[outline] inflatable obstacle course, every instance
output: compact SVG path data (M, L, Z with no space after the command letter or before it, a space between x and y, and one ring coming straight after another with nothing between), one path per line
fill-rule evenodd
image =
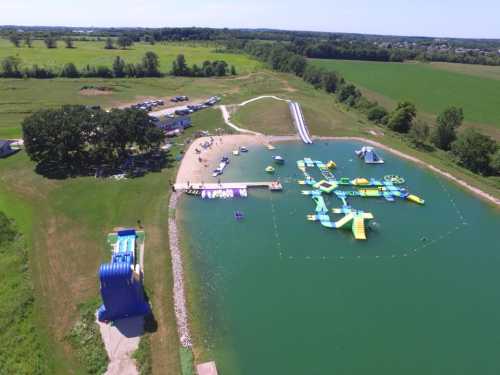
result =
M108 236L112 249L111 259L110 263L101 264L99 271L100 287L101 295L103 303L99 308L97 313L99 321L113 321L129 317L146 315L151 312L150 307L145 297L143 286L143 271L138 259L142 259L139 253L143 249L144 237L144 232L136 232L135 229L124 229L116 232Z
M355 151L355 152L359 158L363 159L365 163L370 164L381 164L385 162L380 158L372 147L367 146L363 146L360 150Z
M315 214L306 215L309 221L319 221L322 226L334 229L347 228L351 229L355 240L366 240L365 222L374 218L373 214L353 209L348 203L348 199L353 197L372 198L382 198L392 203L398 198L421 204L426 202L417 196L409 193L404 187L398 186L406 182L403 177L395 175L388 175L381 179L358 177L353 179L346 177L337 178L329 171L337 166L332 160L326 163L308 158L297 161L297 168L304 174L304 179L297 182L301 185L309 185L314 190L303 190L301 194L310 196L315 204ZM339 220L335 221L330 218L326 204L322 194L332 194L342 201L342 208L333 209L332 213L343 215ZM308 168L316 167L324 179L317 181L308 173ZM351 187L355 190L345 190L346 187Z

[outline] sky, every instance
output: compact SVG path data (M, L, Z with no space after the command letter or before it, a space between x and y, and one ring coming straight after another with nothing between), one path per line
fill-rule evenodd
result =
M0 0L0 25L82 26L95 27L117 27L121 26L138 27L171 27L184 26L246 28L263 28L393 35L479 38L500 38L500 0L305 0L220 0L216 1L206 0L48 0Z

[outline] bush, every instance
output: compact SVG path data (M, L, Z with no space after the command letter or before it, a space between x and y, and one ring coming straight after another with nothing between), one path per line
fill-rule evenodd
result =
M2 75L3 77L10 78L17 78L21 77L21 73L20 69L21 61L22 60L17 57L11 56L8 56L1 61Z
M47 79L56 77L56 73L50 68L40 67L36 64L34 65L33 65L31 69L28 68L24 70L23 75L29 78L46 79Z
M390 114L388 119L387 126L392 130L401 133L408 133L412 125L414 119L416 115L416 107L412 103L408 102L399 102L395 110Z
M79 306L80 317L71 330L68 339L76 351L78 359L85 368L88 374L102 374L106 371L109 361L100 332L99 327L95 321L95 312L100 304L97 298Z
M113 76L113 74L110 68L106 66L98 66L96 70L96 76L102 78L112 78Z
M490 168L493 174L499 176L500 176L500 147L492 156L490 162Z
M385 118L387 117L388 113L388 111L383 107L379 105L376 105L376 106L372 108L368 111L367 116L368 120L372 121L376 123L382 123Z
M487 174L491 172L490 165L493 156L497 151L498 147L495 141L489 137L478 132L472 128L468 128L452 143L451 150L452 154L456 157L459 164L476 173Z
M432 136L432 142L439 148L447 151L450 150L452 142L456 141L456 129L461 125L464 118L463 111L461 108L453 107L449 107L442 112L442 113L438 115L437 120L438 125L435 129Z
M80 75L76 67L73 63L67 63L69 64L65 64L61 72L61 77L70 78L78 78Z

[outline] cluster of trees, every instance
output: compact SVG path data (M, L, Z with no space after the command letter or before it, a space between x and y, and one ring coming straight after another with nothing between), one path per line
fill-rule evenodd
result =
M84 106L64 106L59 109L47 109L38 111L25 118L22 124L23 137L26 152L31 159L37 163L37 171L64 171L68 175L79 175L97 166L106 165L116 166L123 162L130 154L132 146L143 152L157 150L164 138L163 132L155 126L150 117L143 111L132 109L114 109L109 112L101 110L90 109Z
M20 48L24 43L28 48L32 48L33 44L33 37L31 33L18 33L17 32L9 34L8 39L16 48ZM58 44L57 43L58 39L53 35L48 33L43 39L45 45L48 49L52 49L57 48ZM68 36L65 36L60 39L64 42L66 48L75 48L74 43L74 39Z
M196 63L190 67L188 66L184 55L183 54L179 54L172 64L171 74L175 76L200 77L225 76L230 73L232 75L237 75L236 70L234 66L229 67L227 63L223 60L209 61L204 61L200 67Z
M120 35L116 40L116 46L117 46L122 49L126 49L131 46L133 45L134 41L132 38L126 35ZM115 49L115 43L111 37L108 37L105 42L104 48L107 49Z
M307 41L302 39L294 41L292 45L292 50L309 58L337 59L356 60L389 61L402 61L406 56L399 51L401 50L391 50L384 48L378 48L373 45L369 45L362 43L353 44L345 42L331 41Z
M24 77L31 78L49 78L60 77L69 78L90 77L111 78L134 77L158 77L162 75L159 69L159 57L153 52L147 52L143 57L140 63L135 64L127 63L118 55L114 60L111 68L106 66L96 66L86 65L80 70L76 67L74 63L67 63L59 69L41 67L36 64L31 67L22 67L22 62L18 57L10 56L3 59L0 63L1 68L0 77L11 78L20 78Z
M141 61L137 64L128 63L122 58L118 56L114 59L111 67L105 66L100 66L86 65L82 69L78 69L74 63L68 63L57 69L40 66L36 64L30 67L22 66L22 62L20 58L13 56L9 56L0 61L0 77L9 78L39 78L43 79L56 77L71 78L87 77L112 78L135 77L139 78L146 77L159 77L163 75L160 69L160 64L159 57L153 52L146 52ZM173 63L171 74L176 76L205 77L233 75L237 75L235 66L229 67L227 63L221 60L213 61L206 61L200 66L194 65L190 67L187 64L184 55L179 55Z

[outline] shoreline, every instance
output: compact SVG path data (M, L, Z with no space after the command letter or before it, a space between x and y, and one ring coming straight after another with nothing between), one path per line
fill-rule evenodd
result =
M197 182L208 182L214 179L210 172L217 167L219 158L225 154L231 154L233 150L242 145L248 146L263 145L274 143L300 141L299 135L289 136L285 136L238 134L199 138L192 142L185 154L183 158L176 177L176 183ZM379 142L364 137L334 136L313 136L313 140L354 141L364 142L388 151L401 158L412 162L420 166L428 169L464 188L470 193L496 206L500 206L500 200L492 195L441 169L435 166L403 152ZM200 154L196 154L195 148L200 149L200 144L209 140L211 138L215 139L211 149L203 150ZM202 158L203 162L199 162L198 157Z

